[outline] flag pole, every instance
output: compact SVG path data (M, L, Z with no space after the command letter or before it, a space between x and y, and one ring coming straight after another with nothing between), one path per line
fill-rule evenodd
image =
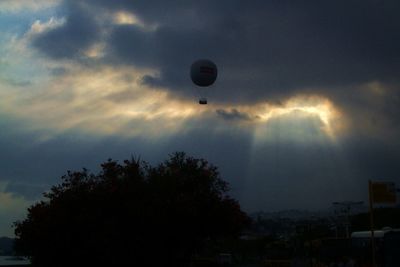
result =
M374 231L374 227L373 208L373 200L372 182L373 181L369 180L369 206L370 220L371 238L371 251L372 259L371 257L372 262L372 266L374 267L376 266L375 261L375 248Z

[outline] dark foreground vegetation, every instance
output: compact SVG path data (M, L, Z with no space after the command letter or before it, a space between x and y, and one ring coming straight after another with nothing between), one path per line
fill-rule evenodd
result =
M338 266L351 263L368 266L371 261L370 237L351 239L350 232L370 230L369 213L360 213L349 217L340 215L306 216L300 219L278 216L253 215L252 220L242 211L237 201L228 195L228 184L220 178L217 168L204 160L190 157L182 153L175 153L162 164L151 166L137 159L126 160L122 164L111 160L104 162L98 175L85 170L69 173L62 177L62 182L44 194L45 199L29 208L25 220L15 223L15 248L17 255L30 255L33 266L119 265L144 266L175 266L205 267L213 266L274 267ZM384 237L376 238L376 261L379 267L400 267L400 231L395 230ZM383 208L375 210L375 229L400 228L400 208Z
M53 187L44 194L45 200L30 206L26 219L15 223L16 250L19 255L30 255L33 265L42 266L106 265L111 266L126 264L137 266L186 266L207 249L227 240L236 238L250 221L246 214L242 212L238 202L228 195L228 184L220 178L217 168L202 159L196 159L181 153L175 153L165 162L154 167L136 159L127 160L122 163L110 160L101 165L102 169L100 173L94 174L85 169L75 172L69 171L62 179L62 183Z

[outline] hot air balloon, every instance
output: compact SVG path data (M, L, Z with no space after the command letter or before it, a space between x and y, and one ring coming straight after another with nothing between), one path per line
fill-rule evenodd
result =
M214 62L211 61L206 59L202 59L195 61L191 66L190 75L192 80L194 84L200 87L207 87L212 85L216 80L218 71L217 72L217 67ZM207 99L203 97L199 99L199 104L207 104Z

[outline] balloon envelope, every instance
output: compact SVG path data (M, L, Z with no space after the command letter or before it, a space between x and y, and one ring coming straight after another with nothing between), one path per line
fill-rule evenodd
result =
M206 87L212 85L215 81L217 77L217 69L216 65L212 61L204 59L200 60L198 60L194 62L191 66L191 73L190 71L191 78L194 84L195 84L202 87Z

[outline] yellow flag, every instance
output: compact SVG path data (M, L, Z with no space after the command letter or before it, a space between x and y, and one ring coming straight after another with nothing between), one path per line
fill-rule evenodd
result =
M370 192L372 199L373 203L387 204L391 204L396 203L396 188L394 183L392 182L371 182L370 185Z

